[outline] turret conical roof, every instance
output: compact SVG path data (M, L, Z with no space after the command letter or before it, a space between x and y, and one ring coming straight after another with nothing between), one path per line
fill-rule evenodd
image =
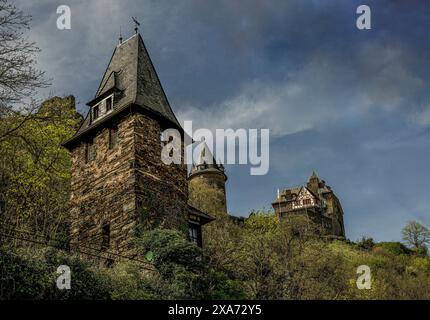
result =
M224 167L221 162L217 164L217 162L206 142L202 141L197 147L197 151L200 152L198 160L193 165L190 173L190 177L196 174L207 172L218 172L224 175L227 181L227 177L224 171Z

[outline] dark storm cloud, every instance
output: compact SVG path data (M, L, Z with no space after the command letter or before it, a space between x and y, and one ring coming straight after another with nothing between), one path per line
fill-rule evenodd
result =
M270 173L263 177L249 177L249 170L239 166L229 167L229 205L232 212L245 215L253 208L269 207L277 188L304 183L311 171L316 169L338 193L344 206L348 235L354 239L365 233L380 239L398 239L401 226L409 219L419 219L429 225L430 208L426 192L430 177L426 165L429 159L430 92L427 88L430 78L430 5L425 1L366 1L372 10L372 31L358 31L355 26L356 9L363 1L314 1L310 0L268 1L253 0L233 1L201 1L193 0L169 1L115 1L111 0L65 1L72 9L72 31L58 31L55 26L57 1L43 0L38 2L18 1L18 5L34 16L31 37L41 46L40 65L54 79L52 91L57 94L75 94L83 104L92 98L116 43L120 24L126 37L132 33L131 16L137 16L142 22L141 30L173 108L182 120L193 120L196 126L215 128L270 128L272 133Z

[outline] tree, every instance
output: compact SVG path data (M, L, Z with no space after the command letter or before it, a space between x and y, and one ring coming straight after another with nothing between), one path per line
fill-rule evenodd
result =
M44 102L34 117L26 121L18 128L2 140L0 138L0 191L2 206L2 213L0 217L0 224L13 228L18 227L27 231L45 236L55 237L66 233L70 184L70 156L67 150L60 145L73 135L82 120L81 116L76 112L74 96L63 98L55 97ZM0 121L0 125L15 121L16 117L2 117Z
M416 221L410 221L402 230L403 240L409 244L417 249L424 248L428 244L430 244L430 230L426 227Z
M31 18L6 0L0 0L0 118L6 117L17 117L14 121L10 121L0 126L0 141L17 130L27 121L33 116L38 104L33 97L35 92L39 89L46 87L48 83L44 76L44 72L37 69L35 57L39 50L35 43L30 41L24 37L24 31L29 29L29 25Z
M361 240L356 243L357 247L358 247L365 250L371 250L375 245L373 238L369 237L367 237L363 236Z

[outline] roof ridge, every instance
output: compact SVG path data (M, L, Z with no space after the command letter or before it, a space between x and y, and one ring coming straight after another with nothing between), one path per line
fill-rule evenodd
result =
M154 72L157 83L161 90L161 93L165 100L168 109L173 117L174 123L175 121L177 125L182 128L179 123L179 122L170 105L170 103L164 89L162 84L156 71L155 67L148 51L142 37L141 37L140 33L137 33L138 37L138 46L139 42L143 44L142 45L148 59L149 63L151 67ZM138 53L138 66L139 64L139 51ZM139 46L138 47L137 49L139 50Z

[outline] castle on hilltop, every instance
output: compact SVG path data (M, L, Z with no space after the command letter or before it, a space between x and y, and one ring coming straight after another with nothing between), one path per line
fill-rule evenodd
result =
M345 237L345 232L343 218L343 211L339 200L330 187L326 185L325 181L320 179L314 171L305 186L287 189L280 192L278 191L277 197L272 205L277 215L281 221L290 215L305 215L323 228L324 234Z

